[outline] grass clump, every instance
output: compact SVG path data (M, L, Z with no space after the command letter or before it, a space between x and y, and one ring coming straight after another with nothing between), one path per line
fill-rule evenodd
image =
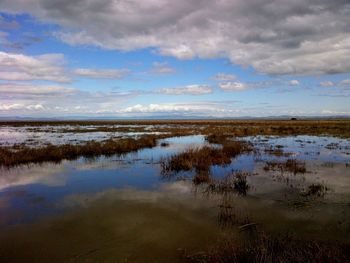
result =
M210 184L212 181L213 180L209 172L207 171L200 171L193 177L192 181L195 186L203 184Z
M292 153L288 152L284 152L283 150L283 146L279 145L278 145L274 147L271 146L267 148L264 149L264 153L278 157L288 157L292 155Z
M94 157L102 155L106 155L121 154L139 150L143 148L148 148L156 146L156 138L152 136L145 136L138 139L134 139L130 138L115 140L110 139L102 142L90 141L81 145L73 145L69 144L61 145L50 145L40 148L31 148L25 146L15 150L13 150L6 148L0 148L0 166L7 167L11 167L17 165L31 163L39 163L51 161L52 162L59 162L65 159L68 160L73 160L79 157Z
M247 182L247 175L249 174L240 173L236 173L235 175L234 184L234 188L238 194L244 196L246 195L248 190L249 190L249 186Z
M289 159L284 162L273 161L269 161L265 163L264 170L267 171L279 171L282 173L286 171L289 172L293 173L294 175L298 173L302 173L302 174L306 172L306 169L305 162L301 162L295 159Z
M309 185L306 192L303 195L307 197L324 197L328 190L329 190L328 187L323 184L319 183L315 183L310 185Z
M209 173L210 167L212 165L227 165L231 163L231 159L243 153L251 150L251 146L244 141L224 141L221 148L209 146L205 146L200 148L190 148L179 154L177 154L161 160L162 175L168 175L172 173L177 173L181 171L188 171L195 170L197 174L204 172Z
M247 177L252 175L251 174L251 173L239 171L237 171L229 174L222 179L212 181L208 186L208 187L207 191L211 193L223 194L231 192L233 193L237 193L238 195L245 196L250 187L248 183L247 182Z
M211 165L215 164L218 165L223 165L231 163L230 156L225 155L222 149L215 148L213 147L205 146L201 148L192 148L188 149L181 153L170 157L166 159L161 160L162 174L168 174L172 172L189 171L195 169L197 173L204 171L208 171Z
M227 141L229 137L228 135L220 134L209 134L211 135L207 135L205 139L210 143L218 144L222 144Z

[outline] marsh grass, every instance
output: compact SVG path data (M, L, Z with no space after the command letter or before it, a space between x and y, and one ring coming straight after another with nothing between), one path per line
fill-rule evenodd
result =
M228 202L224 194L222 201L223 202L219 205L219 209L217 217L217 221L219 226L223 229L233 228L237 227L246 226L250 224L254 224L255 223L251 223L249 216L248 216L246 211L245 211L241 208L235 206L233 202ZM248 232L251 230L255 230L255 226L250 229L247 227L243 227L245 228L240 228L239 227L240 231L244 231L248 230Z
M247 176L250 176L250 174L246 173L237 172L239 173L235 173L234 186L234 188L239 195L244 196L246 195L250 187L248 183L247 182Z
M219 241L217 245L206 249L200 253L183 253L182 257L185 262L198 263L279 263L283 262L288 263L302 263L306 262L310 263L331 262L339 263L348 262L350 255L350 246L342 244L328 242L324 241L300 239L289 234L269 235L260 231L257 235L248 237L245 241L228 238L222 241Z
M210 184L213 180L212 176L210 175L209 171L199 171L194 175L192 179L192 183L196 186L204 184Z
M288 157L292 155L293 155L293 153L287 152L286 153L280 145L276 145L275 147L271 146L264 149L264 153L267 154L272 155L278 157Z
M234 199L236 199L236 196L246 196L247 192L250 187L247 182L246 178L252 174L248 173L244 173L240 171L236 171L231 173L227 175L222 179L218 179L209 184L208 185L206 190L207 194L218 194L221 200L219 205L218 218L218 223L220 227L224 228L231 227L239 225L245 225L251 223L250 219L245 210L235 204Z
M168 147L170 144L167 142L163 142L159 145L162 147Z
M177 173L181 171L189 171L194 170L198 176L202 176L205 173L209 173L211 165L227 165L231 163L231 159L245 152L248 152L252 150L251 145L244 141L230 141L226 140L222 142L222 147L220 148L218 147L206 146L195 148L190 148L179 154L173 155L167 158L163 158L160 162L163 176L171 176L171 174Z
M309 208L318 204L320 201L323 202L323 199L330 189L322 183L314 183L303 189L296 189L298 194L293 196L288 202L288 205L292 207L292 208L301 209Z
M229 156L225 155L222 149L215 148L213 147L205 146L200 148L190 148L179 154L174 155L167 158L163 158L161 161L162 174L167 175L173 173L177 173L181 171L188 171L195 170L196 173L205 172L209 171L210 166L215 164L218 165L223 165L231 163Z
M210 143L218 144L222 144L226 142L230 137L230 135L226 134L222 134L223 133L219 134L213 134L207 135L205 139Z
M251 173L239 171L233 171L225 176L224 178L220 179L212 180L210 184L209 183L206 191L213 194L222 194L232 192L232 193L236 193L241 196L245 196L247 193L250 187L248 183L247 182L247 177L252 175L251 174Z
M315 183L310 185L309 185L306 191L306 192L303 193L303 196L308 197L324 197L325 195L329 190L329 188L323 184L321 183Z
M325 135L336 136L346 138L350 138L350 119L344 119L338 120L334 119L330 120L320 119L306 119L302 120L128 120L108 121L104 120L68 121L4 121L0 122L0 126L25 127L62 126L74 126L74 129L66 129L61 132L73 132L80 133L101 131L110 132L150 132L154 131L161 132L168 132L182 134L228 134L232 136L276 135L276 136L299 135ZM85 126L97 126L92 129L86 129ZM109 127L113 125L118 125L118 127ZM47 130L52 132L52 129Z
M264 170L267 171L280 171L283 175L283 172L290 172L294 174L295 175L298 173L302 173L302 174L306 173L306 167L305 162L302 162L295 159L288 159L284 162L276 161L269 161L265 163Z
M40 148L20 147L16 150L4 148L0 148L0 166L9 167L17 165L30 163L55 162L59 162L65 159L68 160L73 160L82 157L96 157L101 155L105 155L107 156L117 154L122 154L138 150L144 148L150 148L156 146L156 137L152 136L145 136L138 139L134 139L130 138L115 140L110 139L102 142L90 141L85 144L79 145L73 145L69 144L61 145L50 145Z
M205 164L204 160L195 160L194 154L204 155L208 153L208 149L200 150L193 150L193 153L188 153L188 156L194 160L184 161L178 160L179 170L190 170L194 167L200 170L205 170L213 164L225 165L229 163L231 159L245 151L251 151L252 147L249 143L231 140L231 138L242 136L267 135L317 135L324 134L342 137L350 137L350 120L299 120L295 121L285 120L192 120L164 120L160 121L152 120L135 121L131 120L111 121L102 121L93 120L89 121L6 121L0 122L0 126L24 127L33 131L48 131L53 132L55 126L72 126L57 132L85 133L98 131L103 132L160 132L162 136L148 135L148 137L156 136L158 138L164 138L197 134L207 135L206 139L211 143L222 144L222 150L209 150L210 157ZM64 159L74 159L80 156L95 156L107 154L122 153L137 150L143 147L142 144L135 147L135 141L121 141L121 144L129 144L126 146L117 146L112 143L90 141L83 145L73 145L67 144L58 146L54 145L49 145L32 149L27 145L17 145L11 149L4 147L0 147L0 165L9 167L14 165L35 162L53 161L57 162ZM287 153L283 153L281 149L276 148L269 152L278 156L287 156ZM180 162L187 163L182 165L185 169L181 169ZM93 128L87 128L87 126L97 126ZM172 170L177 168L169 167ZM145 147L149 147L147 143Z

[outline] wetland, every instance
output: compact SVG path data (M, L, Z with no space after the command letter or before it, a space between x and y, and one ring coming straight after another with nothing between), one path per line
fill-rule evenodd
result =
M83 121L1 122L0 128L0 262L346 262L350 254L350 120L244 120L195 120L131 121Z

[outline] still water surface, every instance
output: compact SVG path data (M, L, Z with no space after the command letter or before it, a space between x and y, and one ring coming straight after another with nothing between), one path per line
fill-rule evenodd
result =
M249 189L246 196L213 194L208 192L204 186L194 186L191 179L195 172L185 172L164 178L161 174L160 160L191 147L198 147L208 144L202 136L188 136L165 139L169 146L165 147L158 146L122 156L102 157L91 159L82 158L75 161L64 161L59 164L47 163L39 165L30 165L0 170L0 258L8 262L30 258L37 262L94 262L98 260L104 262L180 262L179 255L184 250L199 251L227 235L234 235L239 225L249 220L272 232L289 231L301 236L346 242L350 242L350 140L328 137L302 136L290 137L267 137L259 136L242 138L253 143L259 151L239 156L228 166L211 166L212 177L219 179L232 172L238 170L251 173L247 178ZM305 162L307 172L303 174L281 173L277 171L264 171L266 161L278 160L282 161L291 158ZM306 197L305 192L311 184L322 184L328 188L324 197ZM229 202L236 224L219 221L222 207ZM267 148L279 146L286 155L278 156L268 153Z

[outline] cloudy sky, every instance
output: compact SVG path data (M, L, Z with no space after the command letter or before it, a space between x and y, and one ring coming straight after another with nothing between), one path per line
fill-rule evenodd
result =
M350 0L217 0L141 0L0 0L0 116L62 117L69 116L112 117L187 116L210 117L275 116L282 115L309 116L350 115Z

